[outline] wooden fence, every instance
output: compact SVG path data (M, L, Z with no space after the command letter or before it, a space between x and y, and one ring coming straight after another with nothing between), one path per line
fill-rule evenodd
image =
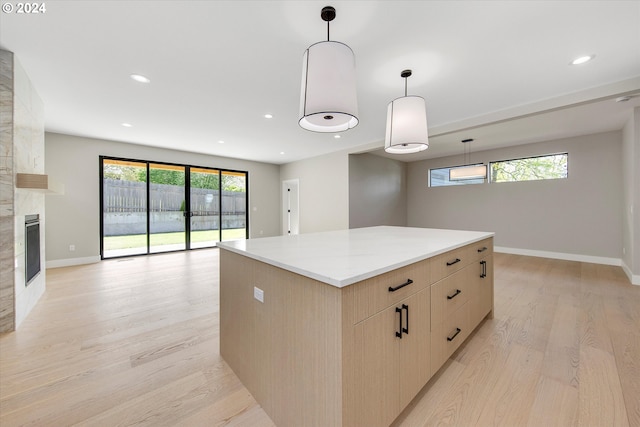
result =
M103 195L104 199L103 208L104 212L146 212L146 183L142 182L126 181L110 179L103 179ZM220 203L219 190L191 188L191 211L197 214L206 215L216 215L219 211L224 215L246 215L246 193L240 192L222 191L222 210L220 210ZM150 212L170 212L185 211L185 190L183 186L150 183Z
M108 179L103 180L103 223L105 236L144 234L147 229L147 208L146 183ZM246 228L246 193L240 192L222 191L221 198L218 190L192 188L191 193L191 230L209 230ZM150 188L150 231L155 232L172 232L184 230L184 214L186 210L185 188L181 186L151 183Z

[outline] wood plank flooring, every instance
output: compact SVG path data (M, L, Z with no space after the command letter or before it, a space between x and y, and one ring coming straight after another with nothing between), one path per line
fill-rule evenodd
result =
M0 426L7 427L28 425L43 426L273 426L271 421L219 355L218 276L218 251L214 249L106 261L90 265L47 270L47 292L17 332L0 335ZM495 319L486 319L395 421L394 426L640 426L640 287L630 285L619 267L501 254L495 254Z

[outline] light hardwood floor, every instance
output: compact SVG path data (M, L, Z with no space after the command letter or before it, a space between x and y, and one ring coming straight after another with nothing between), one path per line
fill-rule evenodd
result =
M140 425L159 426L272 426L272 422L219 356L218 253L217 249L106 261L90 265L47 270L47 292L17 332L0 335L0 427L28 425L47 426L85 425L90 426ZM620 268L495 253L495 319L485 320L398 418L393 426L457 425L462 426L640 426L640 287L630 285Z

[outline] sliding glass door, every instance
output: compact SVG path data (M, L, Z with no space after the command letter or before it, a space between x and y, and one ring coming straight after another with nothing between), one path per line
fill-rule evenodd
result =
M149 248L151 253L165 252L186 249L185 222L185 182L186 168L183 166L149 163Z
M101 257L106 258L212 247L219 241L248 238L248 213L247 172L134 160L101 157Z
M142 162L112 159L105 159L101 162L102 170L102 219L101 224L102 246L101 255L105 258L143 254L147 254L147 164Z
M220 170L201 168L190 168L190 240L191 248L196 248L213 247L220 239Z
M222 223L221 230L221 238L223 241L228 240L234 240L242 238L247 234L247 203L246 180L246 173L227 171L222 171L221 176L222 183L221 206L221 219Z

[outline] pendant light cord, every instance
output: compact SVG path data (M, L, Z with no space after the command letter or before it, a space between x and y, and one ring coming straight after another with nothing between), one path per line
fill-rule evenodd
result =
M330 41L330 21L327 21L327 41Z
M407 95L407 82L408 78L406 76L405 78L405 98Z

